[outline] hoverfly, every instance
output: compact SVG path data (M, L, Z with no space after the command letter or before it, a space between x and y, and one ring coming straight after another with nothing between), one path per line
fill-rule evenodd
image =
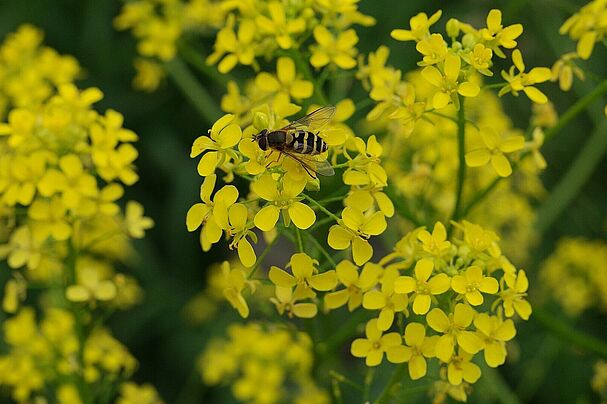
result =
M335 173L333 167L325 160L317 160L313 157L327 151L327 144L319 135L319 130L331 120L335 112L335 106L326 106L320 108L297 120L290 123L282 128L275 130L271 130L265 129L253 137L253 141L256 141L261 149L265 151L269 149L273 152L275 151L279 153L278 159L276 161L280 160L281 155L287 156L299 163L311 177L316 178L316 174L327 176L331 176Z

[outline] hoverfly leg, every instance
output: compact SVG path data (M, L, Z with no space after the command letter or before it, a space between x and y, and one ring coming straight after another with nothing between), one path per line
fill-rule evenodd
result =
M301 165L302 169L303 167L305 171L306 171L308 175L314 179L318 178L312 173L310 171L305 165Z
M265 165L266 169L270 167L269 166L274 162L270 161ZM265 157L268 159L274 152L274 150L271 150L269 154Z

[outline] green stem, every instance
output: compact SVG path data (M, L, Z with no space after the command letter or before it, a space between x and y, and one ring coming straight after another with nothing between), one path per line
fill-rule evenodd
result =
M365 389L358 384L348 378L340 373L337 372L333 370L330 370L329 373L330 377L338 382L347 384L352 387L361 392Z
M550 128L545 131L545 143L551 140L568 124L580 113L586 109L591 103L607 92L607 80L605 80L590 93L583 97L575 103L566 111L562 114L554 127ZM503 178L498 176L486 187L476 193L462 211L462 216L466 216L470 210L485 198L499 183ZM599 135L594 134L589 140L587 144L592 140L591 146L594 147L601 143ZM600 151L595 149L594 152L588 151L589 154L594 154ZM513 162L513 172L516 168L517 164ZM523 153L521 160L529 154Z
M299 252L302 253L306 252L305 251L304 245L301 233L301 231L298 227L294 226L294 229L297 247Z
M306 80L314 82L314 96L315 102L321 105L329 105L327 98L323 90L319 85L312 72L308 63L304 58L301 52L296 49L292 49L288 54L293 60L297 68L297 70L301 72Z
M257 270L261 265L263 261L274 245L278 240L280 237L281 233L279 231L278 234L270 241L257 259L256 263L255 264L251 270L248 275L248 279L252 279L253 276Z
M498 370L494 368L491 368L483 362L481 365L482 373L482 377L480 381L483 387L492 392L496 400L504 404L520 404L520 401L516 394L504 379Z
M461 210L463 191L466 173L465 152L465 123L466 125L464 102L464 97L459 96L460 102L460 106L458 112L457 126L458 154L459 164L458 168L456 192L456 198L452 216L451 215L452 220L457 221L461 215Z
M340 385L339 387L339 382L336 378L332 378L331 381L332 393L334 400L335 404L343 404L343 398L341 392Z
M607 80L604 80L591 92L577 101L564 113L560 117L555 126L550 128L545 131L545 142L547 142L551 139L575 118L579 113L583 111L593 102L599 98L604 94L607 93Z
M500 83L496 83L487 85L483 85L482 88L483 89L495 89L504 87L504 86L508 84L504 82Z
M399 364L393 372L391 377L388 383L383 391L378 398L373 404L381 404L388 403L390 399L394 394L395 392L394 390L396 386L403 379L405 372L406 368L406 363L401 363L403 364Z
M203 119L210 123L218 119L221 115L221 111L218 107L216 101L200 83L180 58L176 57L165 64L165 68L168 74L182 93L189 101Z
M375 368L371 367L367 367L367 373L364 380L363 401L364 402L369 402L370 396L371 387L375 376Z
M389 185L383 190L393 203L396 211L400 216L408 220L412 223L417 227L422 226L422 221L419 219L409 210L408 205L404 198L398 194L396 190L392 185Z
M180 40L177 45L179 55L190 65L207 78L219 84L223 87L226 87L229 81L234 81L234 78L227 74L219 73L214 66L209 66L205 61L203 52L199 51L192 46L186 40Z
M483 189L477 192L470 200L462 210L461 217L466 217L472 208L473 208L479 203L499 184L503 177L498 176L490 183ZM516 167L514 163L513 166L513 172Z
M545 233L555 222L578 194L591 176L607 151L607 120L604 120L602 124L596 128L584 145L582 149L578 154L569 169L556 186L552 189L549 197L540 207L537 212L536 221L536 227L540 235Z
M328 216L333 218L334 220L339 222L341 219L337 216L328 210L318 202L312 198L307 195L302 193L303 194L300 195L313 204L320 210Z
M607 343L596 337L587 334L574 328L559 318L540 308L534 308L532 319L538 322L544 327L552 333L567 342L583 350L601 357L607 360Z
M318 202L318 203L323 204L332 203L330 202L342 201L348 196L346 195L338 195L340 196L335 196L326 198L319 201Z
M318 248L321 253L327 260L331 265L333 269L337 266L331 255L311 233L307 232L305 234L308 239L309 240Z

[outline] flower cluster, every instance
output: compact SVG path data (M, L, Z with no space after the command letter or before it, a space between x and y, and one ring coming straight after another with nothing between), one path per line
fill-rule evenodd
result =
M5 339L12 348L4 359L2 384L7 385L18 402L29 402L46 390L57 389L57 396L73 394L73 389L64 383L94 382L109 374L123 378L130 376L137 362L93 317L119 309L128 309L140 300L142 291L133 277L118 272L121 263L133 255L130 239L143 237L146 230L153 226L153 221L143 215L143 207L135 201L121 202L126 187L139 180L133 163L139 153L133 145L138 135L123 127L123 116L113 109L100 114L92 106L104 96L98 88L78 89L72 80L80 74L80 68L74 58L58 55L54 50L41 46L42 32L30 26L22 26L0 46L0 96L8 112L0 124L0 219L0 257L12 269L10 279L5 283L2 307L8 313L17 313L6 322ZM37 326L32 309L39 296L44 304L46 316ZM85 401L87 392L79 388L76 396ZM31 297L27 292L30 287L38 290Z
M224 24L227 10L222 6L221 1L211 0L164 1L148 0L128 1L123 7L120 14L114 18L114 27L119 30L131 30L137 41L137 50L141 57L134 60L134 66L137 74L133 81L134 87L140 90L151 92L157 89L165 74L162 63L169 61L176 56L179 39L187 32L203 32L210 29L216 29Z
M5 321L3 326L4 340L8 346L8 352L0 357L0 384L10 387L13 399L18 402L31 402L43 397L53 388L57 397L70 396L75 398L71 402L80 403L85 391L76 387L81 377L91 384L104 378L128 378L136 368L137 362L128 352L125 347L112 337L107 329L98 328L83 342L79 337L74 314L64 309L54 308L45 311L44 316L38 323L33 309L28 307L23 309L15 316ZM78 358L82 351L82 363Z
M203 154L198 166L198 173L205 178L201 187L200 197L202 202L195 204L188 212L186 223L190 232L202 227L200 237L202 248L206 251L225 234L230 241L230 247L237 249L242 264L249 268L255 264L256 256L251 242L256 243L257 237L254 228L266 233L270 239L276 235L268 234L274 229L280 217L285 228L304 230L310 229L316 221L315 207L337 222L328 233L328 244L336 250L345 250L351 247L354 260L360 265L372 258L373 250L368 240L371 236L381 234L386 228L385 217L394 215L394 207L382 190L387 184L387 175L381 164L382 147L373 135L365 142L362 138L338 136L347 130L345 124L338 122L332 133L333 122L328 124L327 135L319 134L321 139L327 139L329 159L345 169L342 175L345 205L341 218L323 209L322 205L304 193L304 188L319 190L320 182L317 176L318 164L330 164L321 156L313 156L303 161L272 149L263 150L254 136L263 130L278 128L287 122L276 110L284 109L278 104L273 111L268 104L263 104L258 110L254 110L251 124L242 129L237 116L228 114L219 119L209 131L209 135L198 137L192 147L191 158ZM230 181L237 175L251 182L249 193L239 202L239 190L233 185L224 185L214 193L217 176L214 171L218 168L225 173L224 180ZM298 106L285 101L284 106L292 106L294 111L300 110ZM307 200L312 206L302 202Z
M542 264L540 275L546 291L558 304L562 306L569 315L576 316L593 307L603 311L607 310L607 273L602 269L607 258L607 243L600 240L589 240L581 238L565 238L558 241L554 252Z
M603 0L593 0L584 6L563 23L558 32L562 35L568 34L571 39L577 41L577 55L584 60L589 59L592 54L595 44L603 40L607 35L607 26L604 21L607 17L607 2Z
M232 324L227 331L227 338L212 339L199 359L199 367L204 384L215 385L226 380L230 380L233 396L244 402L261 403L270 403L286 401L298 403L310 402L321 403L329 403L328 394L316 386L311 376L313 363L312 342L308 335L300 332L293 333L278 325L269 324L265 325L252 322L245 325Z
M81 69L76 59L71 56L58 54L54 49L42 45L43 37L43 32L31 25L26 24L21 26L13 33L8 34L0 48L0 116L4 121L9 107L36 107L49 98L60 85L70 83L81 74Z
M335 2L324 0L303 2L255 1L248 6L232 4L226 6L228 13L225 24L217 34L213 53L206 59L209 64L218 63L218 71L225 74L239 64L258 68L257 58L262 56L271 57L278 51L289 52L298 52L311 34L316 42L308 47L311 53L310 62L316 69L326 66L336 66L342 69L352 69L356 64L358 35L351 27L354 23L369 26L375 23L374 19L359 12L356 5L357 1Z
M528 286L525 271L516 269L500 251L496 234L477 225L464 221L460 223L452 223L459 235L448 241L446 229L439 221L431 232L421 227L403 237L396 245L394 251L372 266L368 265L361 270L348 264L338 267L339 279L346 289L326 295L324 300L332 307L343 305L348 301L343 294L348 290L350 310L361 304L364 309L378 311L378 317L367 322L365 337L354 340L351 346L352 355L365 359L367 366L378 366L385 356L392 363L408 362L409 376L415 380L424 377L427 371L427 360L437 360L441 367L440 376L455 391L465 392L468 385L477 382L482 370L470 360L481 351L488 366L496 367L504 363L506 358L506 342L512 339L516 333L513 319L515 315L525 320L531 315L531 307L525 298Z

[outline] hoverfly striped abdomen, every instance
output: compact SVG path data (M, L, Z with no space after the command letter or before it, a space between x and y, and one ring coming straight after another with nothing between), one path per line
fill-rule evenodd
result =
M327 150L327 146L323 139L317 134L313 133L309 131L302 130L298 130L293 133L293 142L288 146L293 150L299 153L303 154L307 154L314 155L322 153Z

